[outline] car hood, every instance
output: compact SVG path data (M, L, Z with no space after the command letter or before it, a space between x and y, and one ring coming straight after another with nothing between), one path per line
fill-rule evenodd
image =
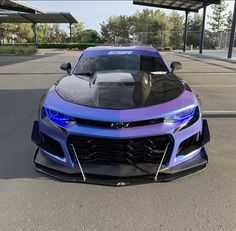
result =
M57 93L65 100L80 105L98 108L118 110L123 110L140 108L152 106L164 103L173 100L182 94L185 90L185 86L183 82L173 74L164 74L158 73L150 74L143 72L139 72L134 74L121 72L99 72L90 77L78 75L77 76L73 75L67 76L61 79L56 86Z

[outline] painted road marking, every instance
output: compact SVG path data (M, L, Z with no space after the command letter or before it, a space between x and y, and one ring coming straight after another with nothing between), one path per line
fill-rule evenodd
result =
M236 118L236 111L203 111L203 117L206 118Z

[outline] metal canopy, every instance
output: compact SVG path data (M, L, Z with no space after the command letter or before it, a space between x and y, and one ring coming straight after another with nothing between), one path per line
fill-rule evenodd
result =
M175 10L179 10L191 12L198 12L199 10L205 6L213 4L220 4L220 1L222 0L133 0L133 4L138 5L148 6L162 8Z
M25 2L18 0L0 0L0 12L1 10L1 9L6 10L16 11L20 12L35 13L44 13L44 11L33 6L32 6L24 1Z
M70 13L66 12L57 12L59 13L51 12L43 14L37 14L19 13L15 13L3 12L5 13L0 13L0 23L31 23L35 24L40 23L67 23L71 24L74 23L78 23L78 22Z

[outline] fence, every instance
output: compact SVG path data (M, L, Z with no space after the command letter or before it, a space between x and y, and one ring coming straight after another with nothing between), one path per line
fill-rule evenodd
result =
M184 33L181 31L171 31L173 32L165 31L161 31L157 32L141 32L133 34L130 38L126 38L118 37L115 38L115 46L119 46L142 45L147 45L152 46L158 48L162 48L171 47L172 49L179 50L183 49L183 41ZM217 33L206 31L204 39L204 49L222 50L227 49L229 46L230 32L217 32ZM190 50L198 49L200 45L200 31L187 31L187 49ZM236 47L236 40L233 46Z
M143 45L147 45L143 43L144 42L138 41L134 36L131 40L131 38L124 38L116 36L115 39L115 46L132 46Z

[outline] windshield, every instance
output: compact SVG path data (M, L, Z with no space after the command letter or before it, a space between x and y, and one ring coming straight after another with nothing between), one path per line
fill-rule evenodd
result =
M158 71L162 72L166 72L167 71L165 66L160 58L159 58L148 56L130 55L124 54L126 55L103 55L99 56L82 58L78 63L75 68L73 72L73 74L86 74L90 73L92 74L96 72L103 71L132 71L139 72L137 71L154 72L158 72Z

